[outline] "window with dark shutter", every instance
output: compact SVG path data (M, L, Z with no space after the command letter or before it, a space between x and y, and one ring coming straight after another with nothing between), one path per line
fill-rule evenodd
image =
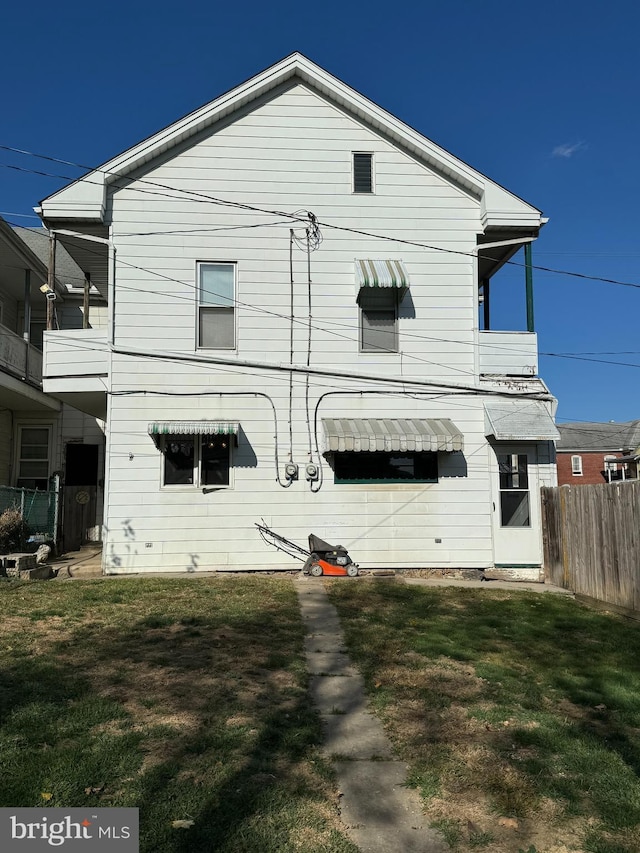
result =
M353 166L354 188L354 193L373 193L373 178L372 165L373 155L365 153L354 153L353 158Z

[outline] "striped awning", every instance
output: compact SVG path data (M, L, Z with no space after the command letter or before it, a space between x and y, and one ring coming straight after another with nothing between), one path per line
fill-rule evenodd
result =
M560 435L544 402L539 400L495 400L485 404L485 435L492 436L498 441L539 441L558 440Z
M336 452L415 451L419 452L462 451L464 444L463 435L450 419L371 419L322 419L325 439L325 452Z
M160 421L149 423L148 428L148 434L156 437L162 435L233 435L237 438L239 430L239 422L235 421L207 420L198 420L196 421Z
M362 288L394 288L398 290L401 296L409 287L409 276L401 260L379 260L361 259L355 261L356 283L356 291L358 295Z

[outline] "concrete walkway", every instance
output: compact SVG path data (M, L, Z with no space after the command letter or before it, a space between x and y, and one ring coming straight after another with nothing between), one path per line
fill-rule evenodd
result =
M305 648L311 679L311 696L321 715L324 728L324 752L332 760L341 793L341 816L350 837L363 853L444 853L449 849L437 832L430 828L423 815L419 796L414 790L404 787L408 767L395 757L390 743L378 719L369 711L362 678L355 669L346 653L341 627L336 610L330 603L321 579L301 577L296 586L306 630Z
M66 580L78 578L90 578L102 576L101 562L102 558L102 546L98 544L84 546L77 551L69 552L58 558L54 558L50 563L51 568L56 573L55 577L59 580Z

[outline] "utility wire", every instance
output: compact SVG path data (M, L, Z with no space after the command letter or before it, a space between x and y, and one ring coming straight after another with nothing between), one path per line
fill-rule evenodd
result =
M245 203L222 199L202 192L181 189L142 178L131 179L106 170L75 163L0 144L1 150L69 165L86 170L90 173L96 172L107 175L115 174L116 178L127 182L127 188L142 192L143 190L132 185L133 181L156 187L174 194L178 192L192 199L199 199L224 206L287 217L291 219L301 219L294 214L262 208ZM476 252L468 252L435 246L416 241L399 238L335 224L321 220L316 220L319 226L350 233L445 253L466 256L471 258L482 257L481 248ZM611 278L592 275L538 265L532 265L532 269L587 280L601 282L640 289L640 283L623 281ZM85 175L75 179L69 176L57 175L37 170L32 170L10 164L0 163L1 167L72 181L84 180L89 183L99 183L88 181ZM510 260L506 264L523 268L525 264ZM177 198L173 195L168 197Z

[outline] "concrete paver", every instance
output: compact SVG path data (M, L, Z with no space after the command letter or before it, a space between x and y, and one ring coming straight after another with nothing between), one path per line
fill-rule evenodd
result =
M433 830L425 826L419 796L415 791L404 787L408 767L397 761L350 761L335 764L341 787L342 819L350 828L350 835L363 853L382 853L387 850L396 853L424 853L428 851L443 853L449 848Z
M306 629L305 650L309 671L313 674L310 683L310 694L321 715L324 733L323 750L333 763L341 793L341 816L350 837L363 853L444 853L448 849L441 836L429 827L416 792L405 787L407 767L398 760L379 720L370 712L364 689L364 682L348 656L337 612L330 603L321 579L301 577L296 586Z

